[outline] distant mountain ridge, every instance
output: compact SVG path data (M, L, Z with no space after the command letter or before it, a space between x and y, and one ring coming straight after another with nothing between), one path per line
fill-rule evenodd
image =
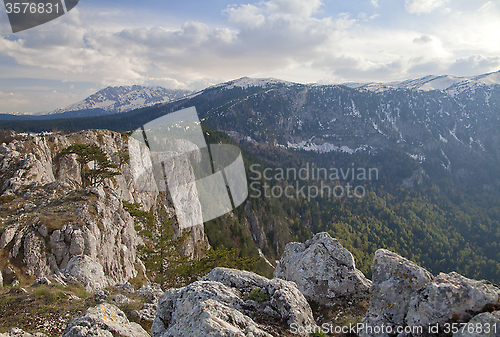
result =
M450 95L455 95L464 91L464 90L471 89L488 85L500 84L500 71L499 71L476 76L462 77L447 75L434 76L436 75L430 75L420 78L411 80L397 81L386 83L377 83L373 82L367 83L346 83L342 84L351 88L362 89L377 92L393 89L406 89L423 91L440 90Z
M147 87L136 85L131 86L118 86L105 88L95 93L81 101L63 108L57 109L45 114L57 114L74 111L85 110L99 109L107 113L120 113L160 103L166 103L185 96L191 92L187 90L175 89L166 89L162 87Z

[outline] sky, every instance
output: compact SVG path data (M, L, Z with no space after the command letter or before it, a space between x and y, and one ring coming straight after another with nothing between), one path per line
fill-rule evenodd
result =
M261 1L199 0L143 0L80 0L78 6L58 19L31 29L13 34L4 7L0 7L0 113L30 113L53 110L74 103L107 86L130 85L160 86L175 89L199 90L211 85L242 77L274 78L303 83L336 84L350 82L386 82L417 78L430 75L472 76L500 70L500 0L265 0Z

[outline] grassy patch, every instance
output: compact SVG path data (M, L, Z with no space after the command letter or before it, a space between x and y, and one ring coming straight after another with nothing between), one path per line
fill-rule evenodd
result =
M257 287L256 287L252 289L248 295L249 298L259 303L261 303L269 299L269 295L263 292L262 292L261 288Z

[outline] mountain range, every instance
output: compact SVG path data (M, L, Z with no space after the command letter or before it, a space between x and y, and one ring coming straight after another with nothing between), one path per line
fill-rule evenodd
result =
M352 252L360 269L367 274L376 249L384 247L415 261L433 272L454 270L467 276L500 282L500 251L497 243L500 238L500 174L500 86L497 72L473 77L429 76L421 79L387 84L356 84L334 85L301 84L271 79L242 78L213 86L168 102L123 112L90 117L29 121L0 121L0 128L26 132L76 131L90 129L107 129L126 133L170 112L194 106L206 132L207 144L226 142L236 144L242 149L248 177L256 177L249 167L256 163L261 168L293 167L299 169L308 164L323 167L347 168L352 167L379 168L379 180L365 182L366 197L359 199L315 198L251 198L231 215L207 222L205 231L213 247L238 248L242 256L247 256L249 251L260 251L271 263L283 253L286 243L310 239L315 232L326 231ZM272 186L294 185L294 181L274 180Z
M98 116L110 114L120 113L157 104L170 102L185 96L192 92L187 90L175 89L167 89L160 87L147 87L136 85L131 86L121 86L109 87L102 89L83 100L63 108L59 108L49 112L41 112L30 115L22 115L0 114L0 120L22 120L45 119L74 118L83 117Z

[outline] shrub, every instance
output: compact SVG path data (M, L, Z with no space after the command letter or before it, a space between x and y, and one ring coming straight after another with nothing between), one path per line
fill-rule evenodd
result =
M261 303L267 300L269 297L266 293L262 292L261 288L260 287L256 287L252 289L248 296L251 299L259 303Z

